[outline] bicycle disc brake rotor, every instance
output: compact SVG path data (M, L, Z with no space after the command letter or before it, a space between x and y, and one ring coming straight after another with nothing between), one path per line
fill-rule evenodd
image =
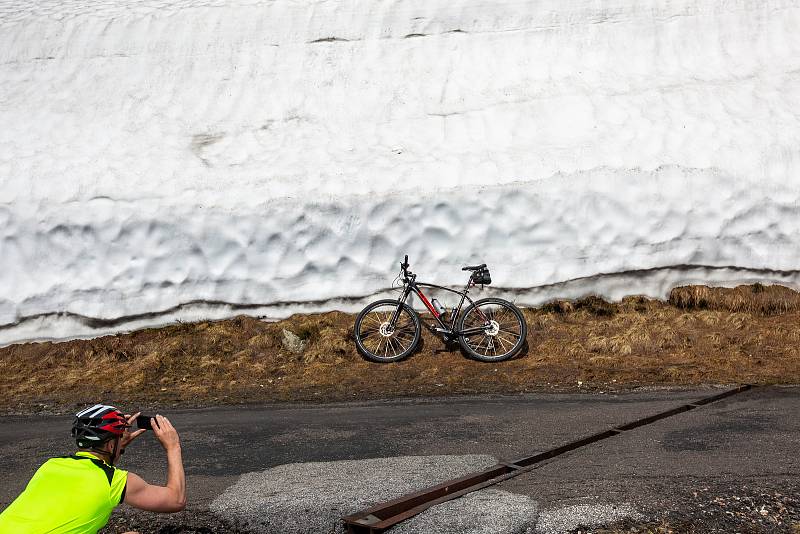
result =
M495 320L491 320L487 326L486 327L486 334L490 336L496 336L499 332L500 328L499 323Z
M386 337L390 337L392 336L394 332L394 328L390 326L389 322L383 322L379 328L379 332L381 336Z

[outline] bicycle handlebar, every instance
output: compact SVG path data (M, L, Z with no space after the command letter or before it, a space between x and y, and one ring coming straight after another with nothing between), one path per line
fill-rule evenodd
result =
M413 273L408 272L408 268L410 265L408 261L408 255L406 255L405 254L404 261L400 263L401 271L405 279L407 279L411 276L413 276Z

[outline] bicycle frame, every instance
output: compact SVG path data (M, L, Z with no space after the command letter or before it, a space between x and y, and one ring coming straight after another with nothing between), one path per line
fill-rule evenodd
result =
M475 302L468 296L471 279L462 291L458 291L450 288L433 284L421 282L416 282L416 276L414 273L406 283L396 311L391 319L390 324L394 326L399 316L402 304L406 302L409 295L413 292L425 306L437 322L439 326L438 328L434 325L431 329L448 337L456 337L464 335L480 334L485 331L485 327L475 327L457 331L454 327L466 300L471 304ZM423 287L442 290L459 295L461 299L458 306L453 311L449 326L442 320L441 316L436 310L420 288ZM478 307L476 309L477 313L486 323L490 322Z

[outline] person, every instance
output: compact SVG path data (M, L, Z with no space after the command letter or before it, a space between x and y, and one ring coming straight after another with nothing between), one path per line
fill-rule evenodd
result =
M126 416L113 406L97 404L76 414L71 428L79 450L73 455L50 459L39 468L23 491L0 515L0 534L94 534L106 524L114 508L122 502L143 510L158 512L177 512L184 509L186 502L185 478L178 433L167 418L159 415L151 419L152 431L163 447L167 457L167 481L165 486L150 485L134 473L119 469L115 465L130 443L147 430L141 429L132 432L128 430L141 413Z

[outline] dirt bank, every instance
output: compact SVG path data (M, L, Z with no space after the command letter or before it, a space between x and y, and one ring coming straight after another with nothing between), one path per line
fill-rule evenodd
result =
M682 386L712 383L800 383L800 295L788 287L756 285L727 289L693 286L674 289L667 302L632 296L614 304L592 297L576 301L559 301L524 311L529 327L528 352L510 361L497 364L485 364L465 358L456 347L447 347L426 330L420 352L397 364L369 364L358 355L351 340L354 315L337 312L299 316L272 323L244 316L225 321L182 324L89 340L23 344L0 348L0 408L3 412L58 411L100 400L141 406L194 405L291 400L325 401L400 396L520 392L547 389L620 389L643 386ZM307 343L301 353L294 353L284 346L284 328Z

